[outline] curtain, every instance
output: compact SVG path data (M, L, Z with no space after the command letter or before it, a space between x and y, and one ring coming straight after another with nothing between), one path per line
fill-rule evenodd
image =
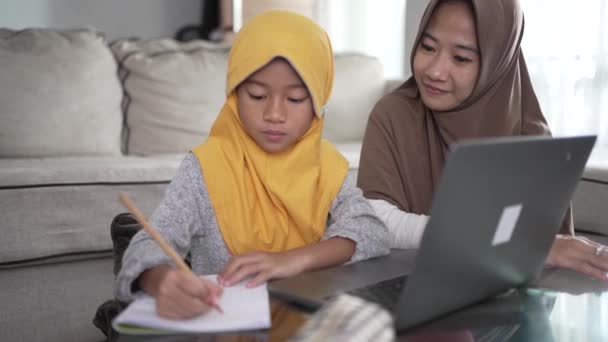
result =
M355 52L377 57L382 61L384 68L384 76L389 79L404 78L405 16L405 0L316 0L316 21L329 33L335 52Z
M574 7L572 0L521 0L525 18L525 31L522 45L534 87L550 126L555 135L598 134L594 155L608 160L608 93L608 0L579 0Z

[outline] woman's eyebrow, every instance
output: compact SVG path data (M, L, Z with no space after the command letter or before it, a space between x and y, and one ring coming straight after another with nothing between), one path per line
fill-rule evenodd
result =
M478 55L479 55L479 50L475 47L470 45L462 44L456 44L455 47L461 49L465 50L470 51Z
M423 32L421 39L422 41L422 38L426 38L425 37L430 39L435 42L438 42L438 39L429 33L425 31L426 32Z
M455 44L454 46L457 48L465 50L470 51L479 55L479 50L474 46L466 44ZM424 31L422 35L421 41L423 39L422 38L426 38L430 39L435 42L438 43L438 39L432 35L428 32Z

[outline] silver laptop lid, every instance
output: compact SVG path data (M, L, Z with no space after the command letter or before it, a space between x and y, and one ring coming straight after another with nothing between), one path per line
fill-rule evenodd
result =
M414 268L402 293L396 311L396 324L398 328L405 328L478 301L534 279L539 273L566 211L595 141L595 136L561 138L541 137L515 137L466 141L454 145L446 163L440 183L433 200L433 204Z

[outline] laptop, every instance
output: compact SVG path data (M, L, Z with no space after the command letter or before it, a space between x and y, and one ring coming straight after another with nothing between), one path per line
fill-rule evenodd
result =
M529 136L470 140L454 144L448 156L439 185L434 195L430 216L418 251L406 250L393 250L390 255L351 264L324 269L269 283L270 295L307 308L314 309L338 294L346 292L378 302L393 314L396 330L401 331L533 281L540 273L555 236L559 230L564 216L596 139L595 135L560 138Z

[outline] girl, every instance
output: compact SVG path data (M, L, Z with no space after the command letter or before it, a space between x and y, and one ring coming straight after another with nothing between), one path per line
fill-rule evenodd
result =
M518 0L432 0L425 11L411 57L413 76L397 89L379 101L370 116L362 147L358 183L378 214L386 223L392 235L392 248L417 248L420 242L436 187L451 143L466 138L524 135L548 135L550 132L532 87L520 45L523 34L524 20ZM605 280L608 269L608 254L603 253L603 246L582 237L574 237L571 211L569 210L547 260L547 264L569 268Z
M230 286L247 278L247 286L256 286L270 279L287 277L309 270L388 254L388 231L347 175L348 164L331 144L321 139L324 107L330 97L334 74L332 49L326 33L310 19L285 11L269 11L254 18L238 33L229 56L226 94L227 99L213 126L206 142L194 148L186 157L151 220L168 242L183 256L189 253L193 271L198 274L219 273L219 285ZM145 232L139 232L132 240L123 258L123 266L116 279L116 294L120 300L130 301L135 290L141 288L156 298L158 315L169 318L187 318L207 311L206 297L220 295L221 289L216 285L170 267L169 260Z

